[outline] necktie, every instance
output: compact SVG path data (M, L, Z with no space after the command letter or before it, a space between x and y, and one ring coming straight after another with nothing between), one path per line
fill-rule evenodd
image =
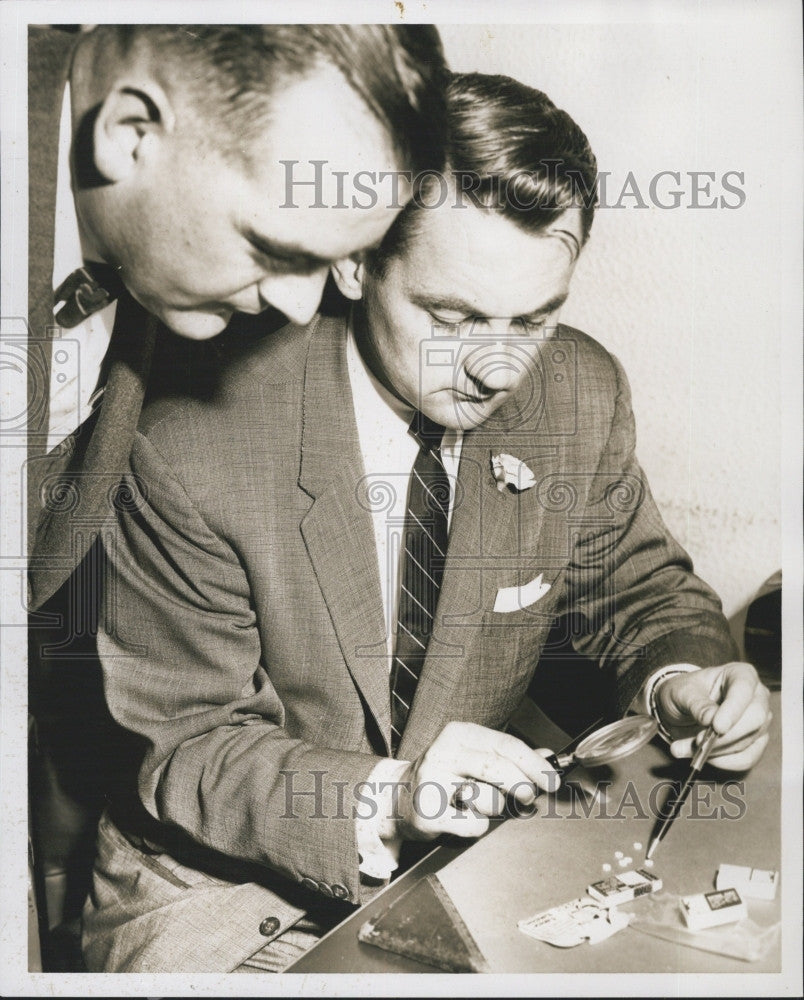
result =
M124 289L124 285L116 269L110 265L97 262L86 262L83 267L76 269L65 279L54 293L54 303L65 303L55 314L55 320L61 328L73 328L89 316L103 308L120 296Z
M406 517L401 557L400 590L395 651L391 674L391 719L392 751L396 754L425 658L434 623L447 549L450 484L439 453L444 429L417 412L409 430L419 442L420 448L410 476Z

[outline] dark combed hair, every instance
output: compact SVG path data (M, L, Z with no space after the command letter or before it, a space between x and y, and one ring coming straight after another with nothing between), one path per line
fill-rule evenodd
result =
M527 232L538 233L569 207L579 206L582 216L582 234L585 242L591 229L597 197L597 161L584 133L566 112L557 108L544 93L503 75L451 74L447 87L447 133L446 172L452 197L464 204L499 213ZM414 199L396 219L379 249L366 255L366 263L373 272L382 274L389 259L402 253L411 238L419 212L426 209L440 179L430 175L421 179Z
M263 126L270 111L269 96L278 85L312 71L324 63L334 65L385 128L405 167L415 172L442 168L445 128L444 88L447 71L438 30L431 25L271 25L129 25L101 26L101 30L114 32L121 55L144 43L155 56L154 65L165 77L185 82L196 106L215 120L224 133L215 142L222 149L243 147ZM322 121L328 112L322 103Z

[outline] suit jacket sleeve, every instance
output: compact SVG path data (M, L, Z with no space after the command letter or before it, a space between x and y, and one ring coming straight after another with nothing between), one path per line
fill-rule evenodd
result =
M584 626L572 641L578 651L597 659L602 667L611 669L616 675L616 702L620 713L625 712L648 675L659 667L684 661L700 666L718 665L738 657L716 594L694 574L689 556L671 536L653 500L646 478L634 455L635 431L628 381L619 363L612 358L616 383L616 395L608 439L591 483L568 569L564 612L574 613Z
M369 754L314 745L294 737L284 728L285 708L270 680L270 666L262 660L260 636L251 603L247 576L235 551L205 523L172 470L150 441L138 434L132 454L132 471L117 502L118 515L106 546L111 569L105 602L106 627L98 639L106 696L111 713L120 724L144 738L146 750L139 775L139 795L147 810L160 821L178 826L202 844L233 857L261 863L298 881L305 878L347 886L354 901L360 898L354 807L364 816L367 808L359 788L379 759Z

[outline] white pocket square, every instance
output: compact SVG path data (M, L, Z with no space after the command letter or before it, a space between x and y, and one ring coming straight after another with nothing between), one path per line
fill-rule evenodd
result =
M498 589L493 612L508 613L524 609L535 603L550 590L551 585L543 582L543 574L539 574L536 578L525 584Z

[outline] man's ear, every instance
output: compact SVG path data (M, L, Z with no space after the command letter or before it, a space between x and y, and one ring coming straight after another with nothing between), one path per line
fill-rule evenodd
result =
M109 92L99 108L93 129L93 152L96 169L106 181L117 182L127 178L151 148L154 140L175 128L175 115L165 92L151 81L144 85L135 86L119 83Z
M339 291L348 299L356 301L362 299L363 283L365 272L365 266L361 254L356 254L338 260L331 265L332 274Z

